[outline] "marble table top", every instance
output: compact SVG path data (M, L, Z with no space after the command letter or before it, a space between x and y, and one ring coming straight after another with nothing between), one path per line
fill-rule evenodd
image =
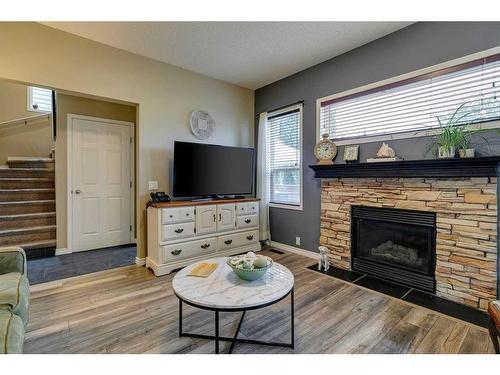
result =
M226 256L204 260L188 266L177 273L173 279L172 284L175 293L184 300L204 307L220 309L242 309L260 306L273 302L285 296L293 288L294 282L293 274L285 267L275 262L261 279L253 281L247 281L240 279L226 263ZM188 276L192 269L200 263L215 263L219 264L214 272L207 278Z

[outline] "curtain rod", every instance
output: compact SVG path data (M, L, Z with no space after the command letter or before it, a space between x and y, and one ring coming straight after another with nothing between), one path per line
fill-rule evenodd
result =
M304 104L304 100L301 100L299 101L285 105L278 107L264 112L272 112L283 109L284 108L298 104ZM260 112L258 115L257 113L255 117L259 117L260 116Z

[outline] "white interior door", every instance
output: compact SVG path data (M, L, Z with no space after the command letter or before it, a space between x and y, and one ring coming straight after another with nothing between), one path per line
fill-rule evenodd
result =
M71 169L70 193L72 216L72 251L81 251L131 243L131 153L130 148L131 126L95 119L72 118L70 122L71 130Z

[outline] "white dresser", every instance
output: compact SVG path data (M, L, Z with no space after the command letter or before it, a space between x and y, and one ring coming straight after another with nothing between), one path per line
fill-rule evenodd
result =
M182 201L155 204L147 209L147 244L148 252L146 260L146 266L152 269L157 277L200 260L217 256L228 256L250 251L256 252L261 249L259 241L259 203L257 199L242 199L240 200L227 200L200 202Z

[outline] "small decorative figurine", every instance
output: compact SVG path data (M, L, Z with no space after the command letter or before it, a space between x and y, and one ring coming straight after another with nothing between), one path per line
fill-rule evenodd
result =
M318 265L318 270L320 270L321 271L323 267L324 272L327 272L329 268L330 265L329 260L327 255L328 253L328 248L324 246L319 246L320 257Z
M393 161L402 160L396 156L395 152L387 143L383 142L382 146L380 148L377 153L375 158L373 158L367 159L367 162L378 162Z
M377 157L382 158L393 158L395 157L395 153L394 150L386 143L384 141L382 145L377 153Z

